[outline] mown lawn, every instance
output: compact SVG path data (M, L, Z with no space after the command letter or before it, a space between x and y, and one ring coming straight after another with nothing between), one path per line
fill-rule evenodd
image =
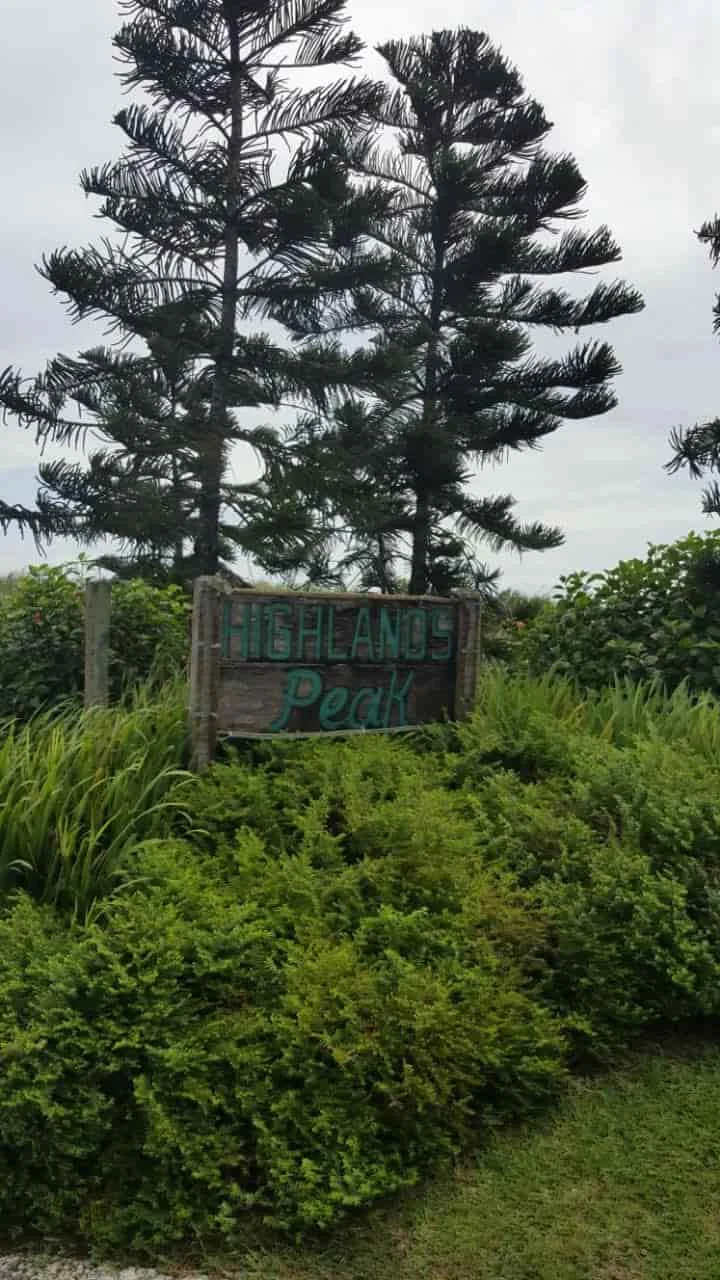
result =
M403 1206L376 1211L338 1234L330 1245L254 1253L235 1274L249 1280L720 1280L720 1047L683 1048L659 1047L606 1078L576 1082L567 1101L551 1119L497 1138L477 1165L404 1201Z

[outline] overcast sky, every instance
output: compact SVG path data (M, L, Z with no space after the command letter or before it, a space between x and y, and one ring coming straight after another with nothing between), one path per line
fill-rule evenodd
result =
M460 23L485 30L515 64L555 125L547 147L574 154L588 183L586 229L607 222L623 248L623 261L616 272L643 292L646 310L595 331L614 343L625 373L617 380L619 407L609 415L562 427L540 453L525 455L479 476L479 488L516 494L520 516L563 526L567 544L554 552L502 558L506 584L527 590L549 590L561 574L578 568L600 569L645 551L648 542L672 541L690 530L711 527L700 511L700 484L663 474L668 428L720 415L720 349L712 331L712 304L720 279L692 232L720 207L717 153L720 149L720 8L710 0L560 0L490 0L482 5L459 0L416 0L406 8L373 0L358 0L353 9L355 25L368 42ZM101 326L70 324L62 306L33 268L43 254L63 245L78 247L100 237L103 230L77 184L80 170L117 156L122 137L110 122L121 100L110 40L119 23L115 5L68 0L58 7L41 0L3 0L3 42L0 48L0 156L2 167L0 230L0 368L18 364L30 375L59 350L71 354L100 340ZM37 450L31 435L7 427L0 435L0 493L5 501L33 502ZM33 546L12 534L0 540L0 574L37 560ZM55 544L48 558L57 562L69 554L68 546Z

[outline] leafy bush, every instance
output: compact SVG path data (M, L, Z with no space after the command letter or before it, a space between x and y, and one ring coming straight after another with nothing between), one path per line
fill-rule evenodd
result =
M644 850L657 874L667 875L682 886L687 914L699 928L720 963L720 807L717 794L717 774L715 766L693 754L688 748L679 751L673 743L639 740L630 751L605 751L601 760L595 751L588 752L579 764L569 798L575 812L605 839L616 836L625 843Z
M513 873L531 912L539 912L546 924L549 943L532 989L562 1016L578 1055L604 1059L645 1027L720 1012L720 950L719 946L720 904L711 885L689 881L682 866L672 867L633 838L636 832L613 832L611 822L595 823L580 802L588 779L572 781L547 780L530 788L519 785L516 775L500 774L485 783L480 801L474 797L491 829L485 854ZM600 764L605 750L591 753L594 764ZM624 759L624 769L633 777L633 762Z
M533 987L566 1019L578 1052L603 1057L647 1024L720 1013L720 801L717 795L715 737L707 731L712 705L693 706L683 692L661 704L652 688L641 692L628 685L582 701L567 681L506 676L495 670L483 678L476 714L456 729L442 768L446 782L482 831L483 856L491 864L512 873L532 912L540 912L548 927L549 946Z
M4 595L0 621L0 715L27 718L41 708L82 692L83 672L83 601L81 586L57 567L29 568L27 573L11 581Z
M314 866L310 851L277 855L253 833L240 834L220 861L179 844L147 847L137 857L143 884L109 902L102 925L60 932L53 916L21 899L0 923L0 1212L3 1222L50 1233L76 1226L93 1241L153 1252L188 1237L237 1243L247 1211L255 1208L277 1227L325 1227L342 1212L417 1181L424 1169L469 1140L493 1118L520 1113L554 1092L563 1075L563 1041L554 1017L526 992L510 939L529 930L523 914L470 856L471 830L459 819L444 826L451 869L439 855L441 798L424 806L422 826L411 818L408 792L383 814L364 859Z
M549 600L543 596L530 596L510 590L505 590L485 601L483 607L482 644L483 657L486 661L499 662L514 667L518 665L518 657L523 651L522 643L525 631L528 627L547 607Z
M509 678L502 669L492 668L484 672L480 681L474 714L468 720L455 724L443 735L453 751L452 768L448 781L452 787L465 780L477 782L499 769L511 769L526 782L534 781L547 774L564 773L570 766L573 747L573 734L582 728L587 714L586 704L569 681L560 680L548 675L538 678L518 673Z
M618 676L640 681L658 679L672 689L686 680L692 690L720 691L720 533L714 531L703 536L691 534L675 544L651 546L646 558L623 561L607 573L576 573L563 578L555 603L544 608L524 631L520 652L535 673L551 668L578 681L584 688L602 688Z
M111 685L116 695L126 688L142 684L149 678L159 684L177 677L185 668L189 650L190 600L180 586L155 587L140 578L113 583L110 644L110 673Z
M7 583L0 615L0 716L16 716L23 719L60 701L83 693L84 593L81 576L65 568L43 566L30 568L27 573ZM179 587L156 588L142 581L115 582L113 589L110 666L111 690L114 696L152 675L162 682L181 672L187 650L189 603Z
M406 811L408 840L432 839L444 853L431 875L434 889L447 877L461 901L472 893L473 860L501 877L505 890L524 894L526 934L513 925L518 961L536 991L564 1020L579 1054L603 1057L648 1024L716 1012L720 957L720 902L716 889L720 803L715 794L717 714L710 702L695 706L682 690L668 701L651 688L621 686L584 700L567 680L507 675L496 669L483 674L476 713L466 723L429 730L414 751L409 744L370 739L346 748L292 744L251 772L225 766L209 772L196 788L192 815L207 834L207 847L226 856L235 832L248 827L288 854L303 854L324 867L364 860L377 848L377 833L390 818L396 857L381 866L396 868L405 888L383 884L383 892L419 895L424 882L416 865L404 863L396 811ZM426 805L442 786L436 830ZM455 830L464 830L456 856L451 853ZM538 944L537 921L545 921L544 943Z

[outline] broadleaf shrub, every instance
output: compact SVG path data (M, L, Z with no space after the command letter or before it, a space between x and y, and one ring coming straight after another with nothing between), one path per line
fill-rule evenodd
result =
M616 1048L648 1026L720 1013L720 905L711 876L693 873L691 859L675 867L643 845L636 831L616 828L609 811L588 805L582 762L578 760L579 779L547 779L528 788L513 773L500 774L485 783L480 797L470 796L468 803L479 808L491 831L485 854L515 875L517 886L524 891L528 912L538 912L546 925L548 942L532 989L562 1015L578 1056L608 1059ZM614 751L604 744L584 761L602 769L603 758ZM623 752L626 776L637 780L633 761Z
M0 615L0 717L25 718L69 698L80 698L83 689L84 595L82 576L69 567L39 566L6 583ZM153 676L160 683L182 672L187 653L189 603L181 588L173 586L158 588L138 579L113 583L110 666L111 691L113 698Z
M693 690L720 692L720 532L714 531L701 536L693 533L673 544L651 546L645 559L625 560L606 573L575 573L562 578L554 603L546 605L523 630L519 644L514 648L513 662L526 662L535 674L552 669L577 681L582 687L598 689L613 682L618 675L636 682L658 680L672 690L684 682Z

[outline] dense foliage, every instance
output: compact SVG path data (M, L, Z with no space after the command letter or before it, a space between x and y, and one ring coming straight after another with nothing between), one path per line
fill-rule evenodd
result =
M7 1228L79 1233L99 1245L157 1253L181 1241L235 1245L258 1215L271 1225L300 1231L328 1226L345 1212L415 1182L439 1160L476 1145L493 1125L548 1100L577 1059L604 1059L653 1022L717 1016L720 990L720 811L716 783L720 752L720 712L715 704L623 686L584 701L563 681L487 673L475 715L463 725L433 728L403 742L370 737L348 743L261 744L164 795L176 808L134 841L113 842L81 912L45 891L38 874L0 896L0 1217ZM182 746L181 720L164 717L153 740L165 742L162 769ZM110 808L127 806L127 793L107 776L97 783ZM7 752L7 768L27 747L20 738ZM52 736L51 724L30 729Z
M81 697L83 686L84 590L81 575L70 568L40 566L4 583L0 616L0 717L15 716L23 719L64 699ZM186 661L189 633L189 599L178 586L158 588L138 579L113 585L110 645L111 692L114 698L151 677L160 682L182 673Z
M562 578L554 602L546 606L522 631L521 641L509 647L512 662L529 662L532 671L541 672L551 668L578 681L584 688L600 688L619 676L643 681L656 679L672 690L685 680L693 690L720 691L720 534L713 532L703 536L691 534L674 544L651 546L645 559L626 560L605 573L575 573Z

